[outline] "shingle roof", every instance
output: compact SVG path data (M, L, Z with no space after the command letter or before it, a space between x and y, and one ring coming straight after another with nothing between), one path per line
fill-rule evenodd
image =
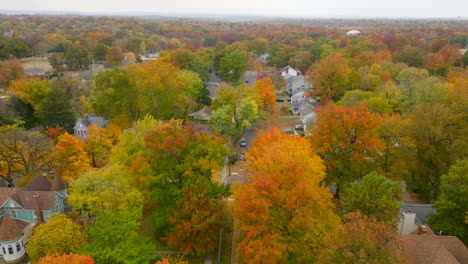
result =
M66 185L58 172L56 170L54 177L52 185L50 189L52 191L61 191L66 189Z
M22 228L21 228L17 225L16 221L11 218L10 215L6 214L2 217L0 225L0 242L7 242L15 240L22 236Z
M20 190L27 191L50 191L52 186L52 185L49 180L48 180L42 175L38 175L40 176L37 176L33 179Z
M41 210L50 210L53 208L56 192L50 191L26 191L20 190L10 197L24 208L24 209L29 210L35 210L35 205L33 196L35 193L39 194L40 206Z
M4 204L12 195L16 193L19 189L15 188L0 187L0 206Z
M464 244L455 236L446 236L424 235L401 235L405 250L403 255L410 260L414 264L468 264L468 250Z

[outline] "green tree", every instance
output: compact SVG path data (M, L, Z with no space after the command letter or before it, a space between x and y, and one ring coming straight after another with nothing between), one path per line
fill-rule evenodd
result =
M70 103L67 96L66 92L59 88L53 88L50 92L46 94L44 99L41 102L38 108L38 116L40 120L42 125L46 127L62 127L71 132L75 124L75 117Z
M344 188L341 196L344 208L348 212L353 212L360 211L362 215L369 217L371 216L375 217L378 221L394 223L395 225L399 219L399 210L401 206L399 202L402 197L402 188L400 184L386 178L386 177L373 172L364 176L361 181L349 185Z
M75 70L79 69L80 70L88 69L90 61L90 55L88 50L82 46L77 44L72 44L67 50L64 54L64 57L66 61L68 68Z
M108 48L106 45L102 44L97 44L92 50L93 55L94 59L100 62L101 63L104 59L105 61L106 55L107 57Z
M87 236L83 231L81 226L75 223L69 218L62 214L53 214L47 222L38 226L33 230L33 234L26 246L26 251L30 259L35 262L43 256L57 254L67 253L78 248L83 245L87 238Z
M442 176L441 179L440 193L434 205L437 210L435 214L429 216L429 222L431 229L437 232L442 231L442 235L452 235L456 236L466 244L468 243L468 172L468 160L460 160L450 167L448 173Z
M114 211L101 215L92 223L86 226L86 230L92 240L85 244L78 252L89 255L94 259L96 263L134 264L150 264L155 262L154 246L147 237L138 234L136 231L139 227L139 221L141 218L141 207L135 205L135 207L120 211Z
M234 84L238 83L241 76L244 72L247 66L247 60L245 54L239 51L234 51L222 57L219 63L218 72L221 76L230 82L234 83Z
M189 70L198 74L202 80L208 79L210 75L210 70L212 66L213 62L198 54L186 48L179 48L174 51L170 56L169 61L174 65L180 68L185 70Z
M411 67L422 67L424 64L424 57L420 49L413 47L409 46L405 46L403 50L393 55L393 61L396 62L405 63Z

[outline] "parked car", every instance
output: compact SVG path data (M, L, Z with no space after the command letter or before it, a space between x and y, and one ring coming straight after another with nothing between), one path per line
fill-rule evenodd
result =
M242 138L240 142L240 147L247 147L247 143L245 139L246 138Z
M245 161L245 154L243 153L241 153L239 157L240 162L241 161Z
M285 99L281 98L277 98L276 101L277 102L285 102Z
M296 130L304 130L304 127L301 125L297 125L293 128Z
M291 102L291 97L288 97L287 100L287 102Z

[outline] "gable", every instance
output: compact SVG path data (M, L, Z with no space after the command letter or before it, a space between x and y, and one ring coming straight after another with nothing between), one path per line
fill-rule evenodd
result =
M22 208L22 206L17 203L17 202L10 198L8 198L0 207L1 208Z

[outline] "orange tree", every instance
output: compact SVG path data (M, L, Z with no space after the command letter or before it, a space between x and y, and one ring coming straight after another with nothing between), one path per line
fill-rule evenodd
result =
M58 137L57 144L55 148L57 152L58 157L57 162L61 169L62 176L67 180L72 179L76 179L78 174L81 172L84 172L90 168L90 160L86 152L85 147L85 143L80 140L72 135L71 135L66 132Z
M326 167L328 182L335 182L339 184L347 184L359 178L371 170L375 164L374 160L383 146L381 140L372 132L380 123L380 116L369 111L365 105L355 106L337 106L332 103L318 108L317 119L310 139L314 149L324 160Z
M237 249L241 261L245 263L311 263L320 247L323 237L337 225L337 217L332 210L331 195L322 183L325 176L324 167L320 158L314 154L306 139L296 136L289 136L285 134L278 128L272 128L260 134L246 155L245 168L250 177L250 181L234 190L234 201L232 205L233 214L236 220L236 226L241 232Z
M89 256L85 255L79 255L71 253L70 254L56 255L42 257L36 264L93 264L95 263L93 259Z

